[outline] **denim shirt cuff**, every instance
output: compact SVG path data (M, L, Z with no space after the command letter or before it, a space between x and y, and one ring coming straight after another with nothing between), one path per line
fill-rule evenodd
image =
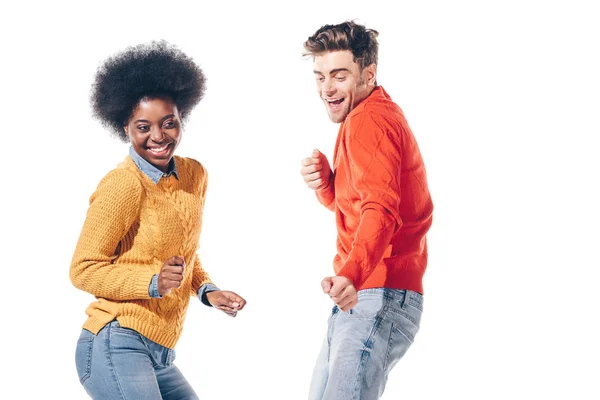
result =
M148 291L150 297L153 298L161 298L163 297L159 294L158 287L158 274L154 274L152 278Z
M220 290L217 286L211 283L208 283L201 286L198 291L198 297L201 301L201 302L207 306L212 307L212 306L208 300L206 295L207 293Z

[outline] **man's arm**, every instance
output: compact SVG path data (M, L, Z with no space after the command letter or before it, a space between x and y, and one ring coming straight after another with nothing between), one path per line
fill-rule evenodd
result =
M360 196L360 220L354 240L346 262L338 273L339 276L345 276L350 280L358 291L374 269L381 261L393 235L403 225L399 213L401 194L400 181L402 154L399 140L386 128L376 123L366 112L359 117L363 119L357 123L358 129L348 135L346 146L351 164L351 173L355 188Z

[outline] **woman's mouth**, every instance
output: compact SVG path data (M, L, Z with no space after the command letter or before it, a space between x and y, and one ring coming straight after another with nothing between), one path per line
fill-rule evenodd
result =
M169 147L170 147L172 143L168 143L159 147L156 146L152 147L147 147L148 152L149 152L155 156L165 156L169 151Z

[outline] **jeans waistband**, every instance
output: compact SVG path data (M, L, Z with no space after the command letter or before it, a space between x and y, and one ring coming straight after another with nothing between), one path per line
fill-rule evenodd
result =
M368 296L373 295L383 296L385 299L402 301L403 304L408 304L412 306L416 307L421 310L423 309L423 296L419 293L409 290L402 289L380 288L371 288L367 289L363 289L358 292L358 297Z

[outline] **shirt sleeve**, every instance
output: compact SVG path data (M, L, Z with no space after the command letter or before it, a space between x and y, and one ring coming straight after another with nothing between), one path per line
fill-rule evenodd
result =
M356 128L348 134L346 145L351 165L351 175L353 184L360 197L360 220L352 246L345 263L337 274L346 277L352 281L358 291L374 269L381 261L394 233L401 227L402 223L399 213L401 194L400 179L402 155L398 136L383 125L377 123L366 112L357 117Z
M149 296L152 298L161 298L163 297L159 294L158 285L158 274L155 274L152 278L149 288Z
M334 172L331 172L330 179L328 185L324 188L316 191L316 195L319 202L324 206L330 210L335 212L335 195Z
M90 206L71 262L70 277L74 286L92 294L96 297L117 300L149 299L149 287L154 273L151 265L116 262L115 250L128 232L135 220L139 218L140 205L143 190L137 177L127 170L119 169L110 172L100 183L90 199Z
M220 290L218 287L211 283L207 283L203 285L202 285L199 290L198 289L197 295L201 302L207 306L212 307L212 303L211 305L206 295L211 292Z

